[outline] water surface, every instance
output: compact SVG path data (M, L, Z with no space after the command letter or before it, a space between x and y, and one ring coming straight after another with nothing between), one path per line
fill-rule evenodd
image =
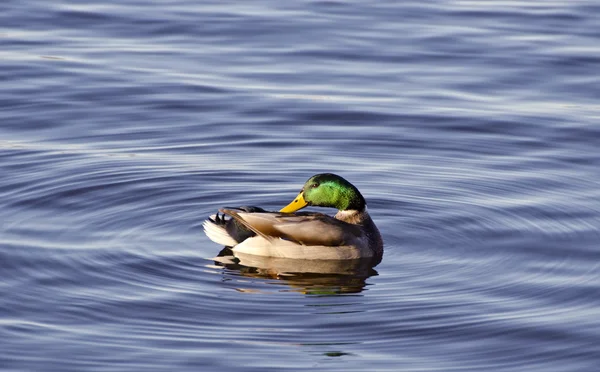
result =
M469 371L596 371L600 362L600 249L600 150L599 6L593 1L554 2L384 1L374 3L326 1L275 2L107 1L97 2L10 0L0 3L0 265L0 364L5 371L282 371ZM292 200L308 177L319 172L337 172L360 188L386 243L383 262L373 269L325 268L299 275L215 259L222 250L202 233L201 221L224 205L254 205L277 210Z

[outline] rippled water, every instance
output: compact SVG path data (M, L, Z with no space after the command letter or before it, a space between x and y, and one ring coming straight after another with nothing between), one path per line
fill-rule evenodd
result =
M426 2L257 1L247 2L54 1L10 0L0 3L0 301L0 369L8 371L256 371L305 370L367 371L597 371L600 364L600 180L599 121L600 6L594 1L487 2L442 0ZM201 221L224 205L256 205L275 210L290 202L309 175L327 171L341 174L361 189L385 241L384 261L375 268L326 267L302 263L225 262L217 257L222 249L202 234ZM312 268L313 273L289 274L294 267Z

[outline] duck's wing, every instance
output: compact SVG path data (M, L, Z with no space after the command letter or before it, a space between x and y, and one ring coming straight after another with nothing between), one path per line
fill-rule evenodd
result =
M252 231L266 239L285 239L305 245L340 246L351 244L361 237L362 232L359 226L343 222L329 216L319 213L280 213L274 212L260 213L249 213L244 211L231 209L221 209L220 212L228 215Z

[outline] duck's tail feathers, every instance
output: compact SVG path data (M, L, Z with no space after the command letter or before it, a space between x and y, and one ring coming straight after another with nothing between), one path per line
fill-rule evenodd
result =
M267 240L271 240L275 238L264 233L251 224L242 217L242 215L251 214L253 213L248 213L240 212L239 209L221 209L218 211L226 215L231 216L234 220L238 222L247 229L257 235L262 237Z
M205 234L209 237L209 239L218 244L230 247L236 246L239 242L234 239L226 230L226 222L224 217L219 217L217 213L217 215L212 215L208 220L204 221L203 225Z

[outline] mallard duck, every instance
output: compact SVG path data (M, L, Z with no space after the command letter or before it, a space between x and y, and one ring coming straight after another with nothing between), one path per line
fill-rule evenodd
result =
M211 240L219 244L232 247L233 252L262 256L297 259L337 260L344 259L372 258L379 262L383 252L383 241L377 228L367 211L366 201L357 188L342 177L329 173L313 175L305 184L296 198L278 212L269 212L257 207L224 208L219 210L222 216L217 213L203 223L204 231ZM337 214L333 217L321 213L296 211L308 206L337 208Z

